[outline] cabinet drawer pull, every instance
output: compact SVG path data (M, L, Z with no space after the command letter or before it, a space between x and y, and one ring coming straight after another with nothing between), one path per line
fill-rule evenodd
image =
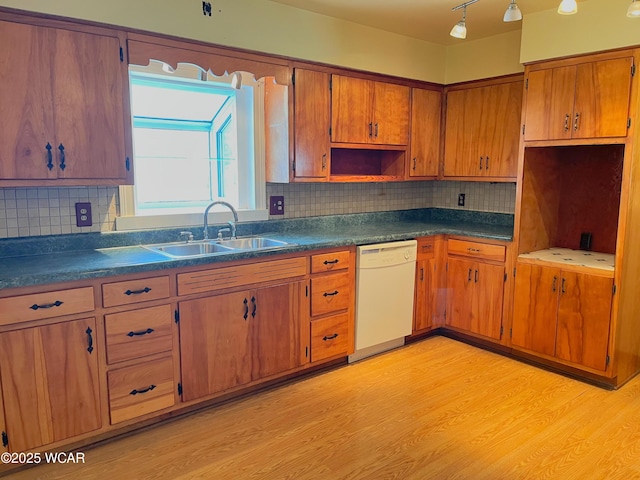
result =
M323 339L325 341L334 339L338 337L338 335L339 334L335 333L332 335L328 336L324 336Z
M373 136L373 132L372 127L373 129L373 124L371 123L368 124L369 128L369 137L372 137Z
M335 259L333 260L326 260L322 263L325 265L331 265L339 263L339 259Z
M424 281L424 268L421 268L420 271L420 281Z
M62 143L61 143L58 148L60 152L60 168L61 170L65 170L66 166L65 159L65 149Z
M468 249L467 247L467 251L468 251L472 253L481 253L481 250L479 249L469 247Z
M570 115L568 113L565 115L564 130L566 133L569 129L569 123Z
M251 315L254 319L255 315L256 317L257 305L255 297L252 297L251 300L253 307Z
M557 280L557 276L555 276L553 277L552 288L552 292L556 292Z
M52 154L52 146L48 142L45 148L46 148L47 152L47 168L51 171L54 167L53 163Z
M579 127L580 112L575 114L574 127L574 131L577 131Z
M91 354L94 348L93 349L93 344L92 329L89 327L88 327L85 333L87 334L88 338L88 346L87 351Z
M471 280L472 269L468 269L468 282L472 281Z
M327 155L325 152L322 156L322 170L325 170L327 166Z
M134 396L138 394L143 394L148 392L156 388L156 385L151 384L151 385L146 388L139 390L135 389L130 392L129 394Z
M485 169L488 170L489 170L489 163L490 157L488 156L486 156L485 163Z
M379 137L378 136L378 124L376 121L375 126L375 138Z
M334 296L338 294L340 292L336 290L333 292L329 293L327 292L323 293L324 298L325 297L330 296Z
M480 158L479 165L479 169L482 170L483 168L482 164L483 160L483 159L482 155Z
M149 287L145 287L144 289L138 290L130 290L130 289L124 292L125 294L129 296L132 295L136 295L150 292L152 289Z
M478 270L475 270L474 279L474 283L477 283L478 281Z
M249 308L248 307L248 302L246 298L243 301L244 307L245 305L245 310L243 316L243 317L246 321L248 317Z
M41 305L35 304L29 307L30 309L35 310L41 309L45 309L62 306L64 302L58 300L54 302L55 303Z
M135 332L131 331L127 334L128 337L141 336L151 333L155 331L151 328L148 328L147 330Z
M414 157L413 160L413 166L412 168L415 172L417 165L417 157Z
M564 278L562 278L561 291L562 294L566 293L565 286L566 279Z

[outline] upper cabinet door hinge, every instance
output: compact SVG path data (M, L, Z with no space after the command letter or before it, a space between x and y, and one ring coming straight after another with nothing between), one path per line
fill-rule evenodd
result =
M528 77L525 82L525 90L528 90L528 85L529 81Z
M7 447L8 445L8 436L6 432L4 431L2 431L2 443L3 447Z
M183 390L182 384L179 382L177 385L178 394L181 396L182 396Z
M124 60L124 54L122 46L121 48L120 46L119 51L120 61L123 62Z
M295 174L296 171L296 162L297 161L293 160L292 165L292 169Z
M176 309L174 312L174 317L175 323L179 323L180 319L179 311Z
M524 136L525 132L525 124L523 124L522 129L522 133Z
M332 91L332 78L330 75L329 80L329 90Z
M295 85L295 70L292 74L292 85Z
M615 283L612 287L612 294L615 295L617 290Z
M125 166L127 171L130 171L130 158L128 157L126 157L125 162Z
M635 64L632 64L631 69L631 75L632 77L635 76L636 68Z
M631 118L628 118L627 127L629 129L631 128L631 124L632 122Z

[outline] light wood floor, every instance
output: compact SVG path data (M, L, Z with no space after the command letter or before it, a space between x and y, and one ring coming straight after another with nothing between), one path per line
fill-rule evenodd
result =
M613 393L523 364L443 337L435 337L389 353L178 420L86 451L86 465L42 466L6 477L12 479L223 479L318 479L323 480L346 479L537 479L640 479L640 376Z

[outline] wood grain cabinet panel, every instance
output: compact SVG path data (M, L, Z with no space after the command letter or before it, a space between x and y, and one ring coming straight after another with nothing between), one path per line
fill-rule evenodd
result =
M442 93L437 91L413 88L411 92L411 127L409 165L408 173L410 178L429 177L436 177L438 174L440 157L442 104Z
M141 302L168 298L170 295L168 276L157 277L102 284L102 289L103 305L106 307L133 304Z
M108 371L109 407L111 424L115 424L170 407L175 404L175 389L177 385L173 377L174 373L172 356L161 359L115 370Z
M525 116L525 141L545 140L580 139L606 137L626 137L628 130L632 70L634 61L632 56L621 57L552 68L531 69L527 75L527 102Z
M98 359L95 318L78 320L7 332L0 334L0 370L9 450L13 452L25 451L97 430L101 427L101 417L98 370Z
M109 180L125 182L127 178L124 117L125 72L120 57L120 40L114 36L1 21L0 26L0 44L13 46L0 51L0 64L11 65L0 74L0 106L3 118L13 118L0 130L0 184L5 180L31 181L33 185L51 185L42 180L56 180L63 183L62 179Z
M337 315L311 321L311 361L316 362L324 359L341 355L345 356L349 354L349 341L348 337L349 333L349 313Z
M517 267L514 314L512 333L512 344L517 347L543 354L596 370L605 371L608 365L608 350L612 297L613 277L567 271L562 269L519 262Z
M172 350L173 346L173 337L172 330L173 312L170 305L147 308L131 311L105 315L106 344L107 362L111 364Z
M312 278L311 281L311 315L315 316L347 309L349 307L351 288L349 284L350 278L349 273L338 274Z
M0 324L5 325L60 316L93 311L95 307L93 287L84 287L74 289L62 290L11 297L0 299Z
M347 250L341 251L322 254L311 255L311 273L313 274L348 269L349 267L350 252Z

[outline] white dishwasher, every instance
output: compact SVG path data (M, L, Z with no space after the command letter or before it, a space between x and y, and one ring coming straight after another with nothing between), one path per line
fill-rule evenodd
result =
M349 356L349 362L353 362L399 346L404 345L404 337L412 333L415 271L417 251L417 240L404 241L376 244L357 247L356 276L355 346L355 353Z

